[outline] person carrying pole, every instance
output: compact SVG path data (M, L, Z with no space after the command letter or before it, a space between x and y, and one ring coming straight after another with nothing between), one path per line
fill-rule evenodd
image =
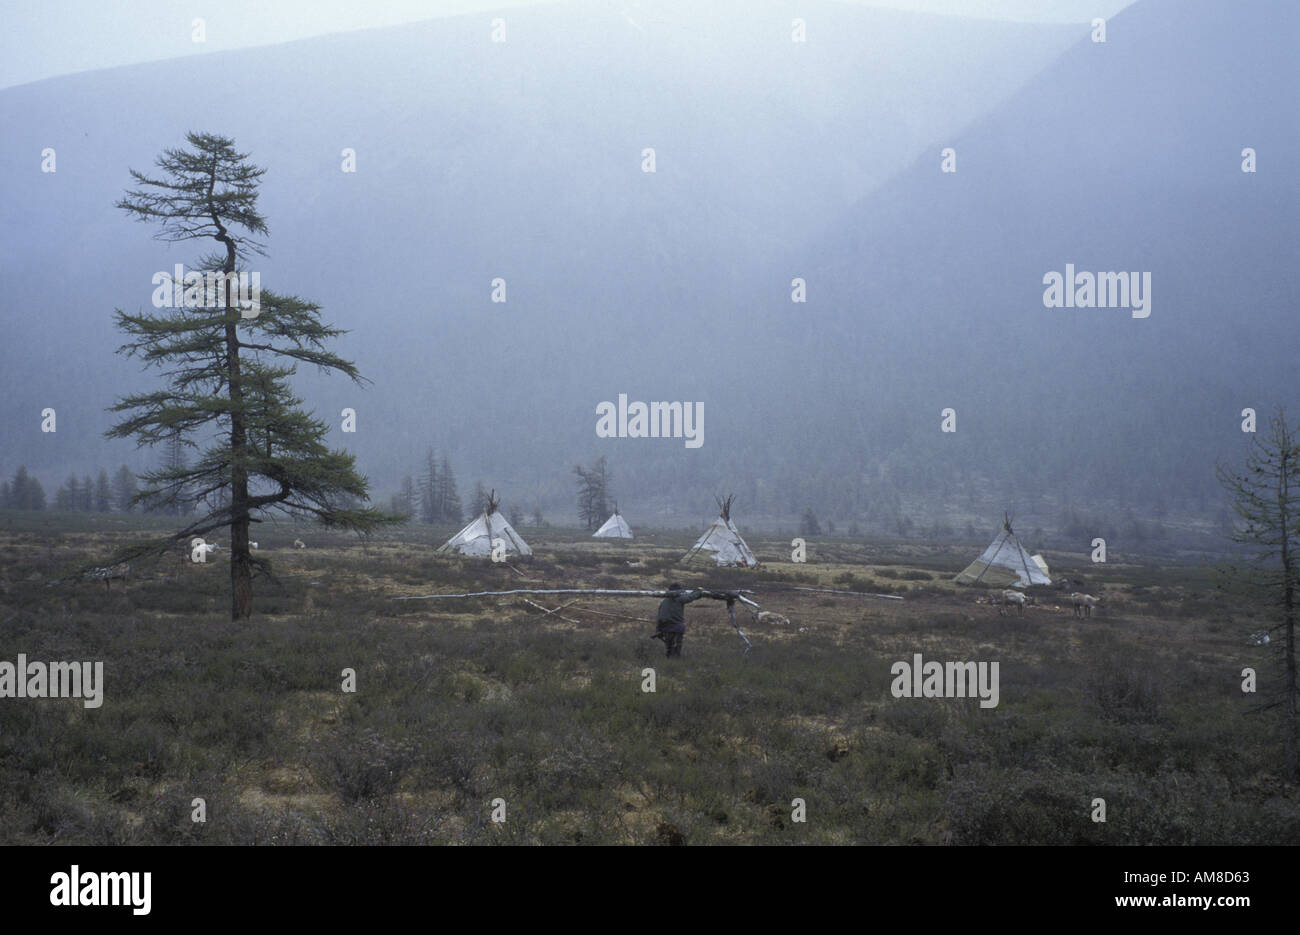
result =
M673 582L669 587L668 593L660 604L657 616L657 629L652 638L664 640L666 648L666 657L680 657L686 628L684 606L705 596L704 592L699 590L683 590L679 583Z

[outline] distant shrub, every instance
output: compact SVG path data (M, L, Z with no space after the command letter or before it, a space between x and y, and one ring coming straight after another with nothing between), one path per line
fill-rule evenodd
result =
M945 810L953 843L970 845L1083 844L1187 846L1229 842L1290 843L1300 823L1293 808L1263 806L1234 800L1223 778L1196 773L1165 774L1159 783L1138 777L1112 774L1083 774L1049 768L1034 771L978 768L948 784ZM1108 814L1106 822L1093 822L1091 816L1093 798L1104 798Z
M978 769L947 783L945 812L953 843L963 845L1058 845L1103 843L1099 829L1106 829L1106 824L1093 824L1088 818L1086 807L1091 798L1087 787L1078 776L1059 774L1048 777L1021 770L999 771Z
M912 569L881 568L873 572L876 576L892 580L915 581L927 581L934 580L935 576L928 572Z
M942 705L938 705L930 701L901 700L885 706L880 714L880 723L897 732L915 737L934 737L940 735L947 717L947 713Z
M338 815L329 816L322 830L325 843L340 845L413 845L437 843L443 830L438 814L430 815L423 810L413 811L397 800L362 801Z
M354 735L340 737L317 754L314 764L323 784L331 786L345 802L354 803L386 795L394 791L411 762L412 757L409 745L387 739L374 730L367 728Z
M1087 683L1088 695L1102 717L1110 721L1120 723L1149 722L1157 720L1160 714L1162 701L1162 690L1153 677L1144 671L1132 666L1103 662Z

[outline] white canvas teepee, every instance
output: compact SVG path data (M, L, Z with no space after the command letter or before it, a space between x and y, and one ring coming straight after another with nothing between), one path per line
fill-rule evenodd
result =
M1022 546L1012 529L1009 518L1004 517L1004 524L997 536L981 555L954 579L958 583L970 584L983 583L993 586L1022 588L1032 585L1050 585L1051 580L1041 556L1030 556Z
M729 495L725 501L716 498L720 509L720 515L701 536L682 561L688 561L702 551L712 552L716 564L721 565L757 566L759 562L744 541L730 517L730 505L735 497Z
M616 504L613 513L603 525L594 533L592 537L633 539L633 534L628 524L620 514Z
M504 540L506 554L533 555L532 550L498 511L499 502L492 491L484 512L467 525L440 548L438 552L454 552L469 556L489 556L492 551L492 542L497 539Z

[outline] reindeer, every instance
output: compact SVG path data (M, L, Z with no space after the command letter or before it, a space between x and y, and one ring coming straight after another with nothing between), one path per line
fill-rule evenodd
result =
M103 580L106 586L106 590L111 590L111 580L120 580L126 582L129 578L131 568L128 563L123 562L114 565L94 568L85 573L84 578L92 580Z
M1096 607L1098 600L1096 597L1078 592L1070 594L1070 598L1075 616L1087 617L1091 616L1092 609Z
M1015 605L1019 607L1022 613L1025 605L1025 596L1020 592L1013 589L995 590L988 593L988 603L998 607L1000 616L1006 613L1003 605Z
M296 549L305 549L306 547L305 543L300 539L295 539L293 545Z
M1021 592L1011 589L1007 589L1001 592L1001 603L1008 605L1014 605L1018 608L1019 613L1023 615L1026 604L1026 596Z

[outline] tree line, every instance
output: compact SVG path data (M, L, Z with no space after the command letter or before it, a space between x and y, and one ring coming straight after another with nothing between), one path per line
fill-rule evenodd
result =
M462 522L464 513L455 474L446 455L439 458L431 447L424 458L423 469L417 480L411 473L404 476L398 492L391 496L390 509L392 513L427 524L450 523Z
M491 492L482 480L477 481L467 502L462 500L454 471L446 454L439 457L431 447L424 458L420 473L404 475L397 492L390 497L389 510L394 514L425 524L459 524L484 512L488 505ZM518 505L502 505L501 512L514 527L524 524L525 515ZM529 516L532 525L538 527L546 523L540 507L534 507Z
M128 466L122 465L110 476L108 470L101 467L93 477L87 473L79 479L75 472L69 475L50 498L37 478L31 475L25 466L20 466L12 478L0 481L0 510L51 510L61 512L107 513L142 513L162 515L188 515L194 511L193 503L172 503L152 502L140 499L137 477Z
M580 465L575 465L573 471L576 477L578 515L587 530L595 529L605 522L611 512L611 497L612 473L604 456L599 456L587 469Z

